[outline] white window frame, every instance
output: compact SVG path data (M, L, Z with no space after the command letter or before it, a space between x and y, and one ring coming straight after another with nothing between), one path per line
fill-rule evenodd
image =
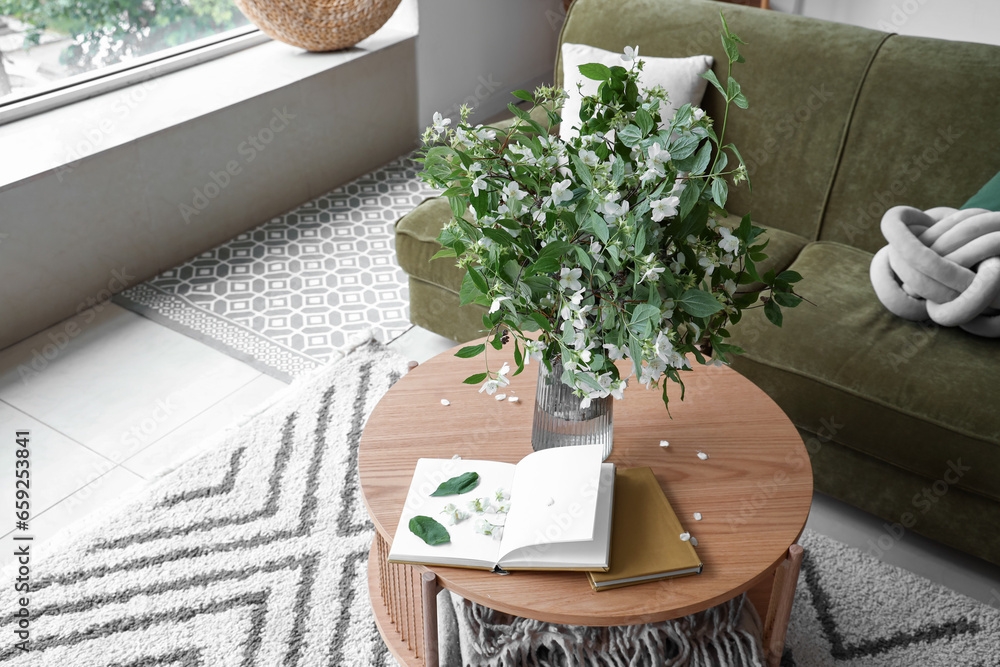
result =
M254 26L248 25L157 52L131 62L121 63L64 79L25 97L5 103L0 100L0 125L11 122L160 76L215 59L271 40Z

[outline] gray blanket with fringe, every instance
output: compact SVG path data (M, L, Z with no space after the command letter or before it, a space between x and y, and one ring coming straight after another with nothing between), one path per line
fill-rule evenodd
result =
M743 595L723 604L693 615L659 623L608 628L552 624L508 615L466 600L448 591L442 591L438 599L441 667L761 667L763 662L761 644L762 628L759 616Z

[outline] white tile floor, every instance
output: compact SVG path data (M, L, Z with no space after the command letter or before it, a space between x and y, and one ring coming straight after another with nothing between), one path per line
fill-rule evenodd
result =
M187 459L286 385L205 345L109 303L98 310L87 311L0 352L0 455L12 462L12 431L25 428L32 430L32 532L40 542L91 512L112 507L121 495L141 488L159 473ZM1000 607L1000 569L909 533L880 558L981 601ZM868 552L881 533L883 521L817 493L807 527ZM451 341L416 326L389 345L409 359L422 362L454 345ZM13 475L1 475L0 499L13 497ZM10 549L0 549L0 567L11 561ZM0 530L5 543L11 532L3 526Z

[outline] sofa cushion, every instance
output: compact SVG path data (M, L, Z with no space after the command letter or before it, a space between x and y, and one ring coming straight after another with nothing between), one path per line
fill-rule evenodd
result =
M1000 173L997 173L994 177L979 189L961 208L963 209L978 208L982 208L993 211L1000 211Z
M820 239L841 242L873 252L885 244L879 226L883 213L895 205L909 205L923 210L938 206L959 207L1000 169L996 108L1000 77L997 46L894 35L887 39L874 60L860 92L820 233Z
M725 82L728 62L720 40L720 10L724 11L730 29L750 44L739 47L748 62L736 66L733 73L749 100L748 110L733 109L728 118L725 141L735 143L747 162L755 195L745 187L730 189L728 209L739 212L752 211L755 219L814 241L856 92L868 65L884 36L882 32L757 9L701 0L630 3L624 12L620 0L575 0L567 16L559 42L589 44L615 53L638 43L641 56L680 58L705 53L714 57L714 73ZM707 113L722 127L722 98L711 86L702 101ZM560 55L557 51L555 72L557 85L562 85Z
M790 267L804 277L795 289L816 305L806 303L784 311L784 326L776 329L767 322L761 309L750 310L732 332L735 340L748 354L733 359L733 366L772 396L799 428L828 436L863 453L932 480L940 480L1000 501L994 473L1000 468L1000 422L996 402L1000 361L995 342L960 331L902 320L883 309L869 283L870 253L835 242L809 243Z
M426 282L444 287L458 294L465 272L458 267L454 258L439 258L431 261L431 257L442 248L436 240L443 226L450 220L452 213L447 198L435 197L423 200L415 209L398 220L395 227L396 252L400 266L408 275L417 277Z

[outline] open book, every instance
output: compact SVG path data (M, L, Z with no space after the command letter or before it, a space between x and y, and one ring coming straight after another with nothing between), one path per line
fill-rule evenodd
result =
M614 482L614 464L602 462L603 446L590 445L553 448L529 454L516 465L485 460L419 459L388 557L389 562L431 564L494 570L526 569L603 570L608 569ZM448 542L429 544L410 529L413 517L427 517L441 523L447 531ZM478 473L478 485L457 495L432 496L442 482L470 473ZM455 511L446 512L449 505L468 516L451 525ZM477 512L473 503L478 499L485 512ZM477 527L493 533L484 535Z

